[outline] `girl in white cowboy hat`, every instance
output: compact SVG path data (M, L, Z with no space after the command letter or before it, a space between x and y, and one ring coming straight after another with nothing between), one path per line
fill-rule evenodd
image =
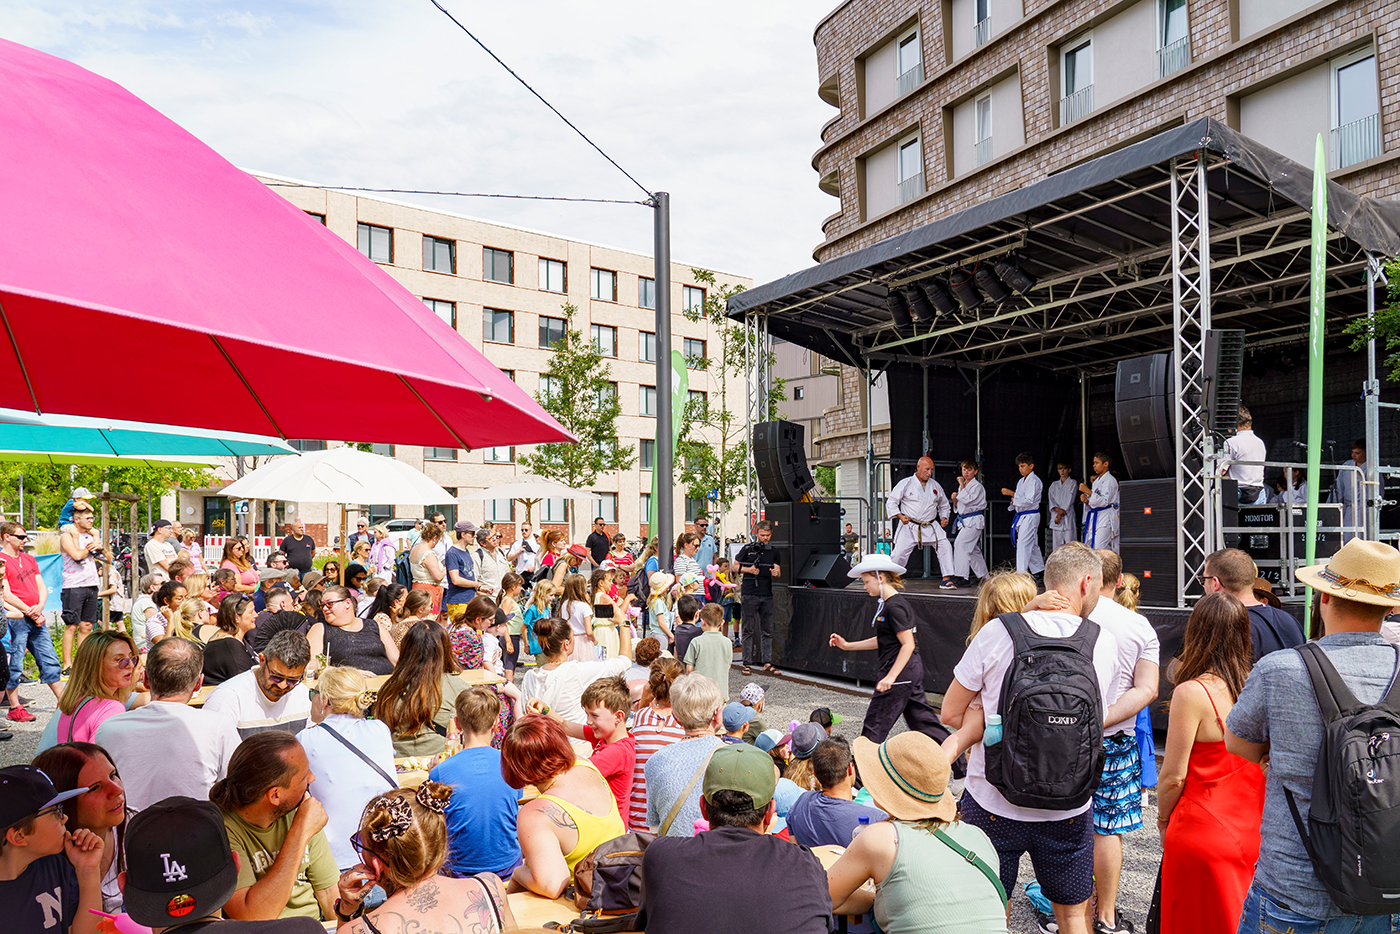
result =
M1006 893L998 874L999 861L993 844L980 828L958 821L957 806L948 784L951 773L948 759L936 742L920 733L906 732L878 745L860 736L853 746L857 769L876 806L890 814L889 820L870 825L857 836L828 872L829 893L837 915L873 913L879 930L888 934L1004 934L1007 930ZM862 888L868 880L875 883L875 892Z
M884 554L869 554L849 571L849 577L860 579L869 595L879 598L871 623L875 635L856 641L849 641L837 633L830 634L829 645L845 651L878 651L877 684L862 727L862 735L878 743L884 740L901 714L911 730L922 732L940 742L950 735L924 696L922 661L916 647L916 620L911 606L902 593L904 568Z

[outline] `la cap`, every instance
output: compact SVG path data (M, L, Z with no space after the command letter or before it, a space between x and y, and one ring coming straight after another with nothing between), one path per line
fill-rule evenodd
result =
M125 836L126 882L123 890L125 911L135 922L152 927L165 927L210 915L223 907L237 887L238 869L233 857L222 814L215 803L175 795L149 806L130 820Z

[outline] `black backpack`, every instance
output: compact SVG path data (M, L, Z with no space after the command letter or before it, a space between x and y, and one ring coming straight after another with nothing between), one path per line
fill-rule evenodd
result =
M396 556L393 567L394 582L405 587L411 587L413 582L409 554L410 549L405 549Z
M1400 910L1400 676L1395 677L1381 702L1371 707L1358 701L1316 642L1294 648L1303 657L1325 726L1323 744L1318 754L1306 829L1291 790L1284 788L1287 801L1316 875L1338 907L1350 915L1392 914Z
M985 749L986 778L1013 805L1037 809L1069 810L1087 803L1099 784L1104 762L1102 699L1093 657L1100 626L1085 618L1073 635L1064 638L1040 636L1031 629L1021 613L1007 613L999 617L1014 643L1014 656L1002 686L998 709L1001 716L1003 739Z

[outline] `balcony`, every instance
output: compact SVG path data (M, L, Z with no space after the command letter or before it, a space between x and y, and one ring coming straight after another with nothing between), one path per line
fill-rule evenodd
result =
M975 24L973 28L974 36L974 48L979 47L987 42L990 38L990 17L988 16Z
M1181 70L1190 63L1189 37L1183 37L1157 50L1158 79L1164 78Z
M1066 125L1079 120L1091 113L1094 107L1093 98L1093 85L1090 84L1061 99L1060 106L1060 125Z
M1333 168L1344 168L1380 156L1382 151L1379 114L1373 114L1331 130L1331 151Z
M898 203L903 204L922 196L925 192L923 173L919 173L900 182L898 186Z
M979 167L985 164L991 160L993 153L991 136L974 142L974 166Z
M898 77L897 82L897 96L902 96L908 93L923 82L923 69L921 63L913 66Z

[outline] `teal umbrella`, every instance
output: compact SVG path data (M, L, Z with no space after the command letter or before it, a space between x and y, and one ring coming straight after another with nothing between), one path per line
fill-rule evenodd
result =
M274 455L295 453L282 439L256 435L77 416L43 415L8 409L0 409L0 459L63 463L118 464L146 462L151 463L189 464L210 463L221 457Z

